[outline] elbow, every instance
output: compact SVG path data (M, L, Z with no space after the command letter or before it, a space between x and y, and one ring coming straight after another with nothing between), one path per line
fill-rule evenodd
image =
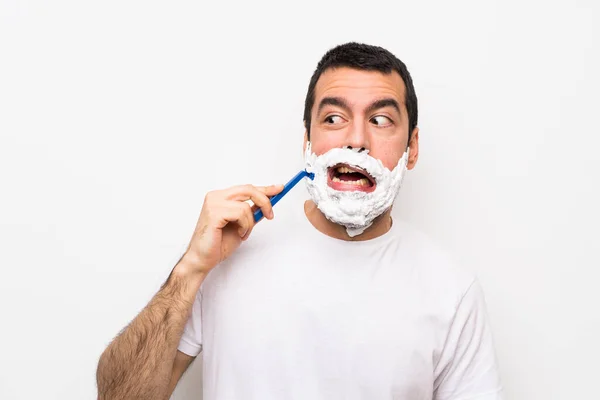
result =
M107 395L108 395L111 386L114 386L115 380L110 366L110 362L107 348L102 354L99 359L98 364L96 371L96 381L98 393L98 400L108 399Z

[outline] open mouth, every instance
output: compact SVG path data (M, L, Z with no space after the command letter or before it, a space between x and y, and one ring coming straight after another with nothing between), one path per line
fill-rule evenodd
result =
M336 190L343 191L357 191L372 192L376 186L375 180L365 171L359 168L350 166L345 164L338 164L328 169L328 185Z

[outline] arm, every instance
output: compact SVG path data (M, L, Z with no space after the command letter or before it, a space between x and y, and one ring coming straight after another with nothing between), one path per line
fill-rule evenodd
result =
M168 393L169 397L171 396L174 390L185 371L186 371L195 358L184 353L178 350L177 352L173 366L173 370L167 393Z
M195 297L204 279L210 270L227 257L249 236L254 226L253 210L245 200L250 200L261 209L266 218L272 219L273 215L269 197L281 192L283 185L260 187L245 185L219 191L211 192L207 195L188 249L160 290L140 313L113 341L101 356L97 370L98 400L117 400L126 399L163 400L168 398L180 377L192 361L176 351L186 323L190 316Z
M191 362L181 356L177 357L177 347L186 322L189 317L194 299L205 275L191 271L184 256L174 269L167 281L146 307L139 314L106 349L100 359L97 372L98 394L99 399L165 399L169 397L175 371L181 376Z

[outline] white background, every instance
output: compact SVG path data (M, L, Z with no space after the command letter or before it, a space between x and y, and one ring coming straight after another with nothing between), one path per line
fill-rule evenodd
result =
M409 65L420 102L421 156L418 167L409 174L395 210L396 216L411 221L480 275L487 297L507 399L523 400L595 398L600 350L599 230L599 135L600 8L598 1L423 1L260 4L253 2L201 4L197 1L33 1L0 0L0 393L2 399L92 399L96 397L95 372L98 357L113 336L131 320L157 290L185 248L207 191L245 182L264 184L287 181L301 166L303 101L310 76L323 52L350 39L386 47ZM200 399L200 362L196 362L172 398Z

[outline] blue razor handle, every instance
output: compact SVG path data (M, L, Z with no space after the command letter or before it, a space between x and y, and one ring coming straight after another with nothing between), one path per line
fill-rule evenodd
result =
M314 179L314 173L308 173L306 170L302 170L292 178L289 182L284 185L284 189L276 195L271 197L270 200L271 205L273 206L291 190L302 178L307 177L312 180ZM263 212L259 207L254 213L254 220L256 224L259 220L263 218Z

